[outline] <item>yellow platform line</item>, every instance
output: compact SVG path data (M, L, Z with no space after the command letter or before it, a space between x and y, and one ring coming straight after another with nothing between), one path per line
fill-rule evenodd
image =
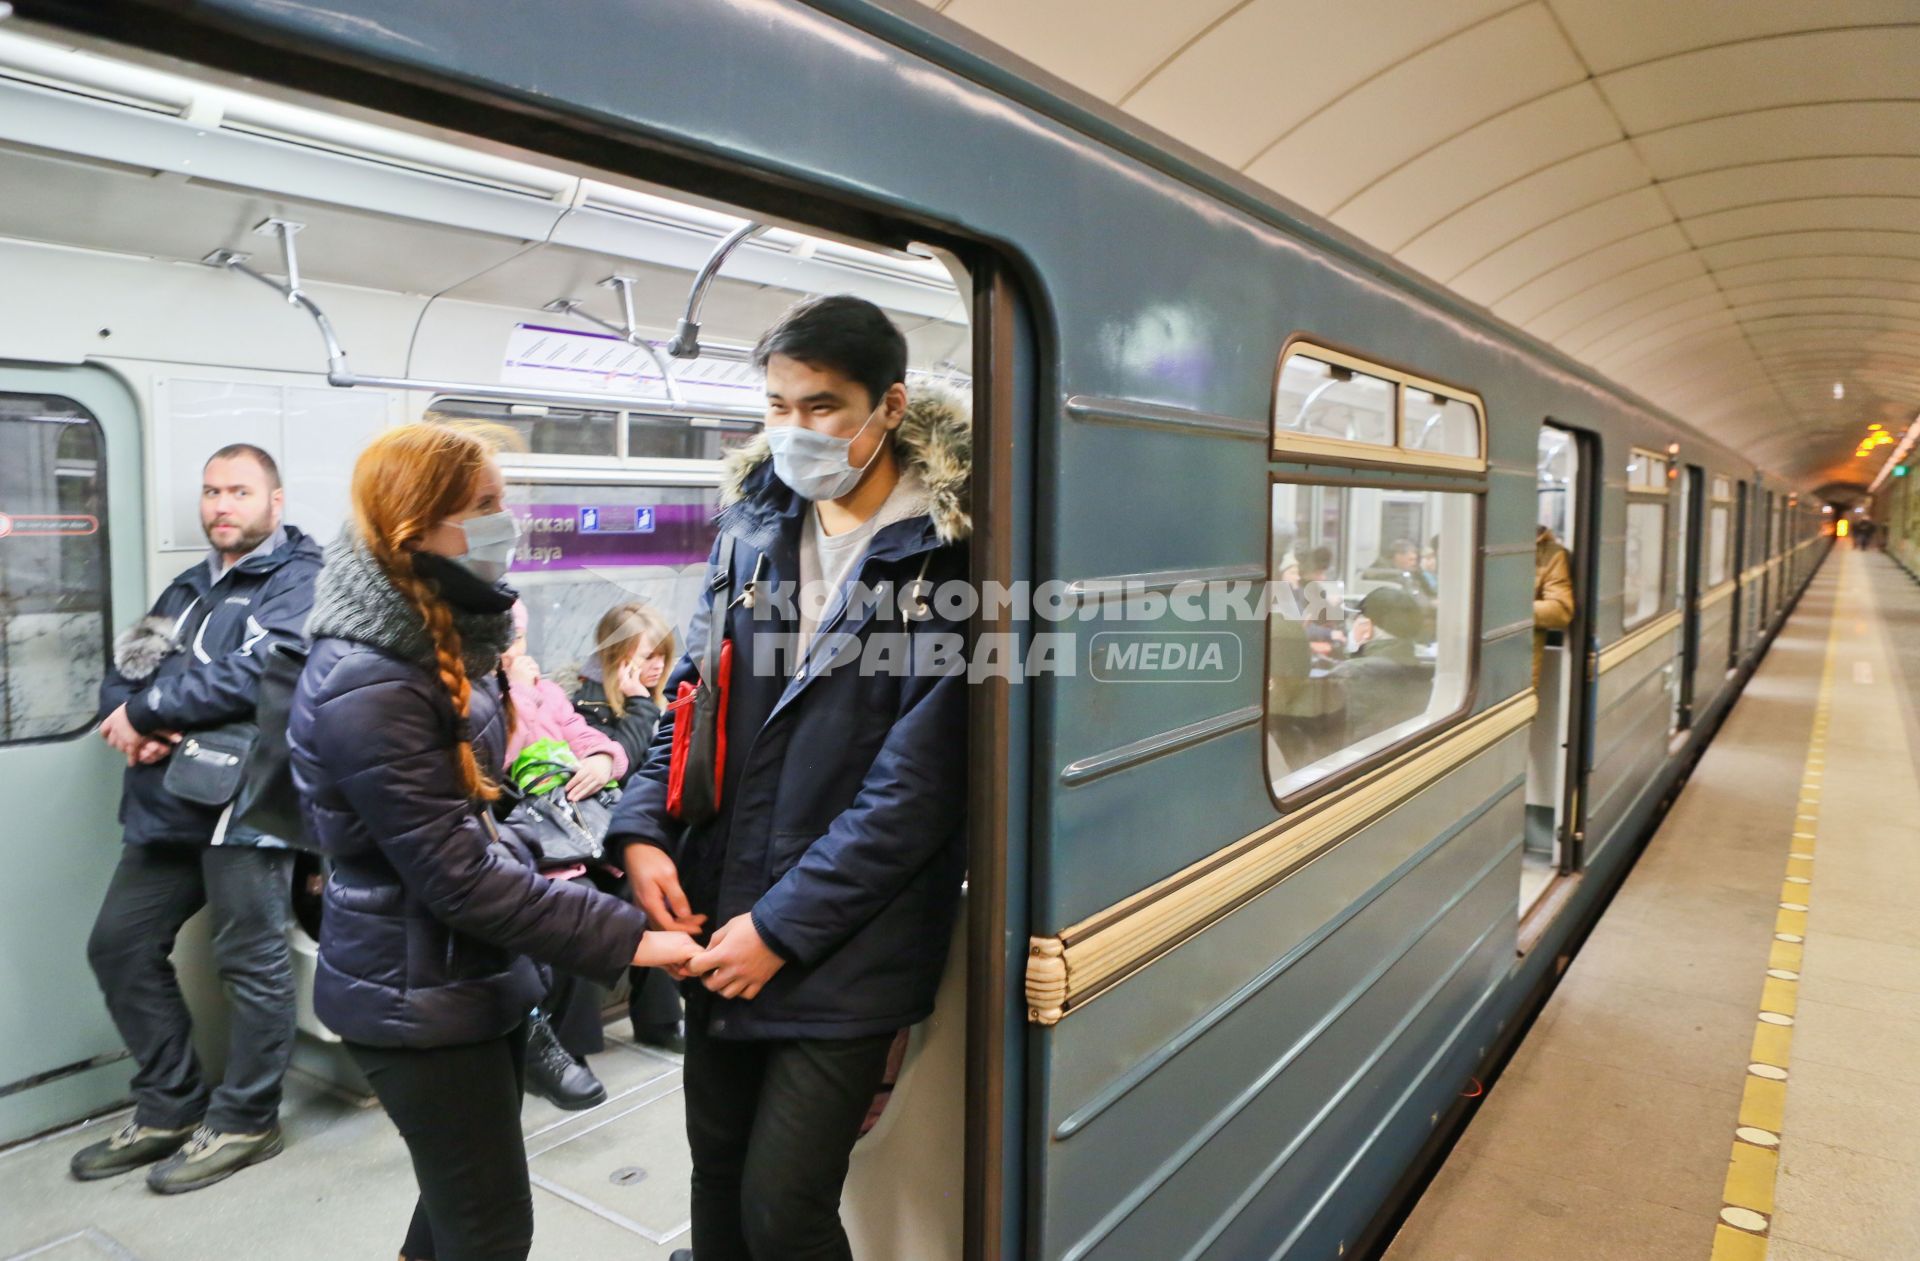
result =
M1841 621L1836 590L1830 629L1780 896L1730 1158L1723 1187L1723 1204L1715 1230L1710 1261L1765 1261L1772 1219L1799 981L1807 919L1812 903L1821 789Z

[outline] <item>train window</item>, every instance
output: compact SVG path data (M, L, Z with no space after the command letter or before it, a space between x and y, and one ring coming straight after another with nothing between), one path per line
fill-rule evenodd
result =
M1405 387L1403 410L1405 437L1404 445L1408 450L1440 453L1472 457L1480 454L1479 414L1471 403L1409 386Z
M1715 477L1712 482L1711 499L1708 518L1707 560L1707 586L1714 587L1726 581L1729 576L1732 541L1731 514L1732 489L1730 480L1724 477Z
M720 422L638 412L538 404L515 404L440 397L430 407L435 414L448 418L483 420L503 425L520 435L523 451L534 456L699 460L718 460L731 448L749 440L758 427L744 422Z
M1627 471L1628 508L1623 571L1623 624L1630 629L1662 610L1665 576L1666 504L1663 498L1668 492L1672 462L1669 456L1640 448L1631 449Z
M1725 582L1728 576L1728 558L1731 540L1730 521L1730 511L1727 505L1715 504L1710 508L1708 527L1707 585L1714 588Z
M1267 766L1274 795L1284 803L1457 714L1467 701L1475 611L1477 494L1414 488L1315 485L1278 482L1271 489L1272 600L1270 605L1266 729Z
M1345 365L1301 354L1291 354L1283 362L1274 419L1277 430L1312 437L1384 446L1394 445L1395 384Z
M1478 472L1484 471L1484 412L1477 396L1340 352L1296 341L1283 350L1275 390L1272 445L1276 458L1301 453L1371 464L1390 464Z
M0 395L0 744L56 738L87 730L95 720L106 657L109 576L102 524L105 494L102 431L89 412L67 399L39 395Z
M1632 448L1627 469L1627 487L1630 491L1648 493L1667 493L1670 477L1671 461L1668 456L1638 448Z
M627 455L631 457L690 459L719 459L728 450L750 440L755 431L748 427L727 428L679 418L630 414L627 421Z
M1628 503L1623 586L1623 624L1630 628L1652 617L1661 610L1664 575L1664 547L1666 531L1666 504L1658 501L1632 501Z
M711 486L612 484L585 479L531 480L519 469L509 469L508 508L519 520L522 534L512 577L527 607L529 649L548 675L564 674L591 657L597 620L617 603L640 602L655 607L673 628L681 649L715 534L712 518L719 507L718 490Z
M513 404L455 399L435 399L429 410L446 419L480 420L503 425L519 435L525 452L566 456L615 456L618 452L617 426L620 414L614 411L538 404Z

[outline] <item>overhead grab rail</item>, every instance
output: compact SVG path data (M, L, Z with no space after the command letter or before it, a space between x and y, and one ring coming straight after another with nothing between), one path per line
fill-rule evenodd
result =
M625 326L616 325L583 309L579 300L570 298L557 299L547 304L543 309L580 318L613 333L648 356L661 374L669 402L676 406L684 406L684 399L670 369L670 365L657 347L638 332L632 295L633 277L616 274L599 282L602 287L615 289L620 297Z
M525 402L680 417L693 421L759 425L765 421L762 409L725 404L690 404L679 398L669 373L669 399L579 391L558 391L534 387L444 381L420 378L360 375L354 372L327 315L301 287L295 238L305 225L272 217L255 226L256 234L280 238L287 280L283 283L250 266L251 255L224 249L215 250L202 260L207 265L249 276L282 296L290 304L305 310L313 319L325 344L328 383L333 386L422 391L484 401ZM631 327L630 295L622 291L628 305L628 320ZM652 354L660 362L655 348L644 346Z
M749 222L734 230L718 244L696 275L690 290L685 314L679 322L674 338L668 343L667 353L678 359L693 359L701 354L699 337L701 312L707 292L721 266L734 249L749 239L766 231L768 225Z

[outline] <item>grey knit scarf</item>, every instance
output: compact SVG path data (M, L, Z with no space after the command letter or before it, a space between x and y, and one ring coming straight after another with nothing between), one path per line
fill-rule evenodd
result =
M326 548L324 567L317 581L314 605L305 631L310 639L334 637L368 644L430 666L436 655L424 621L405 596L390 580L350 528ZM461 640L463 661L470 678L492 674L513 638L512 613L473 613L455 608L453 622Z

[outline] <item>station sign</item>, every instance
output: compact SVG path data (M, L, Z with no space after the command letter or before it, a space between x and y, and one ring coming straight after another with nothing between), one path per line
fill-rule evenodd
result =
M83 514L10 514L0 511L0 537L88 536L98 533L99 523L95 516Z
M710 506L699 503L644 505L573 502L509 505L522 530L515 563L518 569L543 571L655 566L679 568L707 561L714 535Z

